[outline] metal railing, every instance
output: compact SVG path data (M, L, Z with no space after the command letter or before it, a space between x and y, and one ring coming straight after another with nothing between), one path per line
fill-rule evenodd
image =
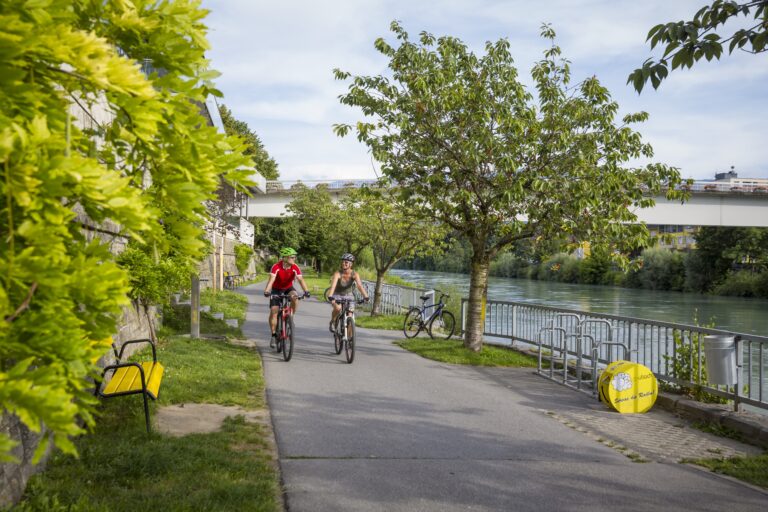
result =
M430 295L431 299L426 303L429 304L434 300L434 290L420 288L416 288L387 284L383 284L381 292L382 293L381 304L379 312L382 314L401 314L405 312L412 306L421 306L421 301L420 296L425 295ZM372 303L375 286L375 282L363 280L362 282ZM369 308L371 304L365 307Z
M744 403L768 411L768 337L688 325L550 307L518 302L487 301L484 336L510 340L537 346L539 355L539 372L573 387L594 392L597 375L604 366L618 359L630 360L649 367L660 381L678 387L697 389L732 401L736 410ZM735 337L738 366L735 386L708 384L704 376L703 338L707 335L722 335ZM467 299L461 299L461 327L464 332ZM541 366L542 358L548 358L552 364L547 370ZM560 372L555 369L555 362L562 366Z
M297 180L285 181L267 180L265 185L266 187L266 193L281 193L304 188L315 189L339 190L355 188L360 188L364 186L372 186L378 183L376 179L335 179L333 180Z
M331 190L338 190L376 185L378 181L374 179L330 179L326 180L266 180L266 193L273 193L286 192L300 188L325 188ZM685 183L677 186L678 189L699 193L717 192L722 193L741 193L768 194L768 183L756 182L757 183L732 182L695 181L690 184Z

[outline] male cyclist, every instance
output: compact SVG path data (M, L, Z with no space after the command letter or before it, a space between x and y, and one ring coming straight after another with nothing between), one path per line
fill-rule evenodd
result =
M272 267L270 273L270 277L264 291L264 296L277 295L290 295L292 306L294 313L297 311L298 298L297 292L293 287L293 280L297 278L304 291L304 297L307 299L310 295L308 288L302 276L301 270L295 263L297 252L292 248L286 247L280 250L280 254L282 261L275 263ZM271 331L270 347L274 346L276 336L277 316L280 304L280 298L274 298L270 300L270 308L269 323Z

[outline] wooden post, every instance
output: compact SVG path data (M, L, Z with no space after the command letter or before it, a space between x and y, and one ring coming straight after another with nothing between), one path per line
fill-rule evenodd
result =
M191 279L191 333L191 338L200 338L200 285L199 276L193 275Z

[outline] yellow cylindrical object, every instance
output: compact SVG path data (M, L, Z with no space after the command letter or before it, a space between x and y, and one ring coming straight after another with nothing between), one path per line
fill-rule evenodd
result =
M655 402L658 395L658 383L652 371L643 365L629 361L615 361L605 369L598 380L598 389L600 400L610 407L621 413L643 413L651 409Z

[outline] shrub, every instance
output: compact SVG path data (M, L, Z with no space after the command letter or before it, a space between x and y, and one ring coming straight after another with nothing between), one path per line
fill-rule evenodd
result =
M638 278L642 288L654 290L672 290L681 291L684 285L685 277L684 263L683 261L684 257L682 253L659 248L650 248L644 250L642 254L643 265L638 273Z
M757 274L750 271L738 271L729 273L726 277L724 281L713 289L713 293L717 295L735 296L742 297L759 297L761 292L757 290L761 278L761 274Z
M247 271L249 265L253 257L254 253L252 248L244 244L235 244L235 258L236 266L240 275L244 275Z

